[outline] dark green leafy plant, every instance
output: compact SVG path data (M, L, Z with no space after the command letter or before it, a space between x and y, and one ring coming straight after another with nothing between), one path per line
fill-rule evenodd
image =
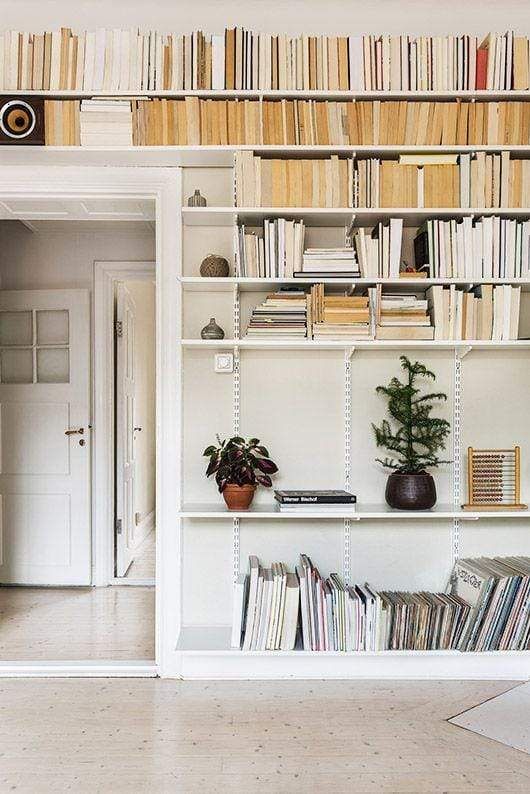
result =
M276 464L270 459L268 450L260 444L260 439L252 438L247 441L238 435L223 441L217 436L218 446L211 445L206 448L203 455L210 458L206 472L207 477L214 474L220 494L228 484L247 485L261 485L265 487L272 487L271 475L275 474L278 470Z
M430 416L436 402L447 401L447 396L443 393L429 393L420 396L420 390L416 384L418 378L427 378L435 381L436 375L419 362L412 363L406 356L400 356L401 366L407 377L405 384L394 376L387 386L377 386L376 391L388 398L388 411L396 426L395 430L386 418L379 427L372 423L377 445L388 450L391 456L376 460L382 465L401 473L411 474L424 473L426 468L432 468L450 462L439 458L436 453L445 447L445 441L450 431L450 425L447 420Z

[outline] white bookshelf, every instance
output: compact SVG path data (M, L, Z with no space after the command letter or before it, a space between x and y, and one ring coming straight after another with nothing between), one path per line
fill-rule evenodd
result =
M181 627L175 651L179 673L186 678L347 678L351 677L424 678L528 678L530 655L526 652L461 653L452 651L355 653L279 652L245 652L230 648L231 585L253 552L266 564L281 558L292 568L300 551L307 551L324 573L337 570L349 581L367 581L385 589L444 589L453 561L459 556L530 554L530 514L526 511L464 511L465 491L464 452L468 444L485 447L521 443L523 454L522 499L530 498L530 450L526 401L530 382L530 338L505 342L475 340L338 342L244 338L249 309L281 284L309 285L318 281L354 290L381 283L402 291L423 290L436 283L464 288L484 282L479 279L262 279L234 277L212 279L199 277L200 260L209 252L218 252L233 262L233 227L239 222L260 226L264 217L303 218L314 236L326 239L351 221L369 227L388 217L403 217L405 227L419 227L425 218L496 215L529 218L530 209L439 208L338 209L233 207L233 156L238 149L284 156L307 156L332 153L385 155L403 152L462 152L507 150L529 157L530 146L413 146L299 147L250 145L221 147L143 147L136 150L138 162L151 157L182 166L181 252L178 282L181 301L178 337L182 363L182 502L177 517L181 550ZM439 388L449 396L446 414L453 428L447 454L454 462L435 475L440 500L431 511L392 511L384 502L385 473L376 470L369 423L384 416L384 404L372 395L374 387L398 372L396 364L400 351L419 357L439 374ZM249 511L228 512L214 482L205 480L202 451L217 433L259 435L280 467L281 480L274 487L350 487L359 499L356 511L279 513L270 492L261 492ZM410 98L529 99L529 92L388 93L368 92L200 92L200 96L355 98ZM530 279L488 279L486 283L509 283L522 288L521 336L530 337ZM213 374L213 354L225 350L234 354L234 374ZM199 329L214 315L227 334L223 340L202 341ZM185 200L197 186L209 200L206 208L188 208ZM317 485L318 470L330 472L327 482ZM109 154L85 151L79 157L105 156ZM130 157L130 151L119 151L116 157Z
M226 99L230 98L253 99L280 99L284 98L301 99L353 100L358 99L406 99L413 100L460 99L497 101L504 100L522 100L530 98L530 91L513 89L491 90L436 91L366 90L260 90L196 89L174 90L108 91L50 90L10 90L4 89L0 91L0 96L36 96L53 99L60 98L137 98L174 98L178 99L193 96L209 99Z

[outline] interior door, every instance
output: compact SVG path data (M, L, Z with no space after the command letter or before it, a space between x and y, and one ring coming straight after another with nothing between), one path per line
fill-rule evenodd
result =
M88 290L47 290L43 291L0 291L0 583L46 585L89 585L91 580L90 487L90 327Z
M134 540L134 509L135 469L134 432L135 359L134 355L135 337L135 302L125 285L121 283L117 284L116 326L116 506L116 576L123 577L133 560Z

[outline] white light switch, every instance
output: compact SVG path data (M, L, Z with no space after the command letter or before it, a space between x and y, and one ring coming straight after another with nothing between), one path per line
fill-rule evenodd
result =
M234 358L232 353L219 353L215 355L215 373L232 373L234 366Z

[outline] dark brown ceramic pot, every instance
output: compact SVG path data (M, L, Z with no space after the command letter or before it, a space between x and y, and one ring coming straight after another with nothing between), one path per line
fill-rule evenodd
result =
M240 486L236 484L227 484L222 492L228 509L233 511L248 510L255 494L256 486L254 485L246 485Z
M434 506L437 498L435 485L432 475L425 473L411 474L393 473L388 478L385 495L386 501L390 507L402 510L425 510Z

